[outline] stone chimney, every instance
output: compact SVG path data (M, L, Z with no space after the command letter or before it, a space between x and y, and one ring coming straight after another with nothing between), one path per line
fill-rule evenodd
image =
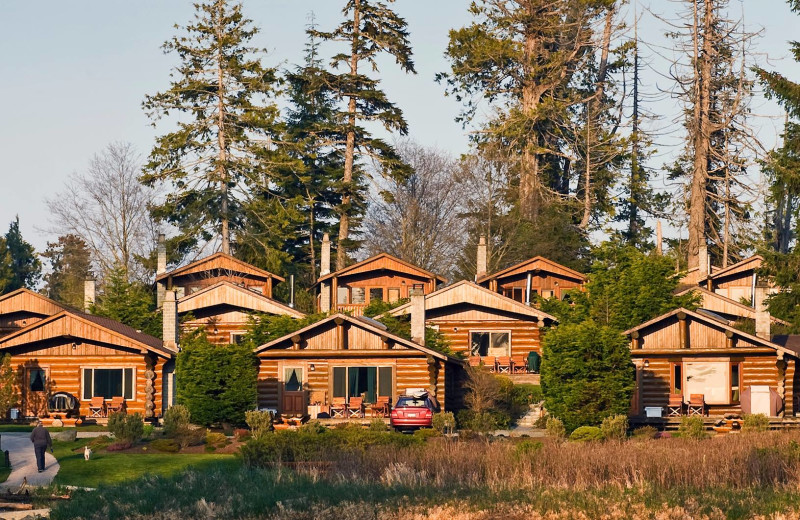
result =
M409 291L410 299L411 340L420 345L425 345L425 296L422 287L414 287Z
M166 272L167 260L166 253L165 236L162 232L158 237L157 250L157 258L156 277ZM166 288L166 285L164 281L156 283L157 295L157 306L161 307L164 300Z
M757 284L755 288L754 297L755 319L755 326L756 336L763 339L771 340L771 316L766 305L766 300L769 295L769 287L765 284Z
M487 247L485 235L481 234L479 240L477 247L476 278L477 279L481 278L487 274Z
M176 348L178 344L178 330L179 332L178 319L177 302L175 290L166 291L162 307L163 329L163 341L165 346L169 347Z
M331 273L331 244L329 234L325 233L323 236L321 251L320 266L320 277Z
M698 257L699 279L704 281L710 273L709 264L708 248L706 244L702 243L699 247L698 253Z
M85 280L84 285L84 311L88 313L90 310L91 305L95 304L96 296L96 280Z

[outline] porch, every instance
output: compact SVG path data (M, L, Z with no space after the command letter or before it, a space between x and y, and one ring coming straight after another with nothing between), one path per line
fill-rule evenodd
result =
M657 417L633 416L629 418L629 425L631 429L635 429L645 426L651 426L656 428L660 431L677 431L683 417L678 416L668 417ZM769 417L769 430L800 429L800 417ZM707 431L714 431L714 427L725 417L724 416L694 416L701 418Z

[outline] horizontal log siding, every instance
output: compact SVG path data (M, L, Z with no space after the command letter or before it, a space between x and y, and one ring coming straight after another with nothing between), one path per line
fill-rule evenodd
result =
M522 321L459 321L435 320L428 323L438 326L439 332L446 338L454 352L462 352L468 355L470 350L470 331L496 331L500 332L511 331L511 356L527 356L530 351L541 352L540 329L535 323Z

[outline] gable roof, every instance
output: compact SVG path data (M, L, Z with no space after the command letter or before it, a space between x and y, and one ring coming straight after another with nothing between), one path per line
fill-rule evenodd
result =
M25 288L21 288L1 296L0 297L0 315L18 312L27 312L44 316L50 316L67 309L72 308L57 302L43 295Z
M623 332L624 335L629 336L632 332L641 330L661 321L668 319L680 313L682 313L693 318L693 320L701 322L707 325L723 329L741 337L751 342L789 354L796 357L799 355L796 352L772 341L761 338L742 331L711 317L683 308L679 308L652 319L644 323Z
M727 276L760 268L764 258L760 255L754 255L729 266L713 272L708 278L713 279L718 279Z
M184 313L203 308L225 304L249 310L270 314L287 315L301 319L305 314L282 303L261 294L228 281L221 281L217 283L185 296L178 300L178 313Z
M338 271L319 277L315 285L325 280L335 277L339 277L344 275L355 274L376 270L385 269L394 270L437 280L443 283L447 283L446 279L422 268L384 252L373 256L344 268ZM382 260L388 260L390 267L381 267L376 269L370 265Z
M703 287L698 286L685 289L675 294L677 297L691 292L700 293L702 296L702 307L713 312L728 314L733 314L744 318L755 319L755 309L753 308L709 290ZM771 322L784 325L791 325L787 322L775 317L771 317Z
M193 262L177 269L158 275L155 280L159 281L171 277L177 277L217 269L228 270L259 278L272 278L282 283L285 279L272 273L254 266L225 253L218 252L209 256Z
M533 307L528 306L492 291L467 280L464 280L425 295L425 311L443 308L448 306L460 304L468 304L517 314L532 317L538 320L549 320L556 323L556 318ZM385 313L394 316L404 315L410 312L411 303L407 302Z
M488 274L476 280L477 284L489 280L539 270L561 275L570 278L577 279L585 283L588 279L585 275L551 260L541 256L536 256L507 268L492 274Z
M34 323L0 339L0 350L46 339L69 336L82 339L98 341L99 334L107 334L109 341L101 341L114 345L153 352L163 357L171 357L176 353L173 349L166 347L160 339L138 331L133 328L111 319L69 310L65 310L54 315ZM45 332L40 334L32 333L41 329L49 329ZM61 323L60 327L52 326Z
M343 320L355 326L380 336L385 336L392 340L396 343L411 349L417 350L442 360L449 360L454 359L444 354L418 344L410 340L403 338L371 324L367 321L345 314L337 313L303 328L271 341L256 348L256 353L272 348L285 341L290 341L293 336L299 335L301 336L317 328L323 327L332 321L339 319Z

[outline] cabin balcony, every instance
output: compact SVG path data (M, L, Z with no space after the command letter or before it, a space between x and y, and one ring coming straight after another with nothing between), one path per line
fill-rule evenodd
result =
M354 316L362 316L364 308L368 305L364 304L350 304L336 304L333 309L335 313L336 312L348 313Z

